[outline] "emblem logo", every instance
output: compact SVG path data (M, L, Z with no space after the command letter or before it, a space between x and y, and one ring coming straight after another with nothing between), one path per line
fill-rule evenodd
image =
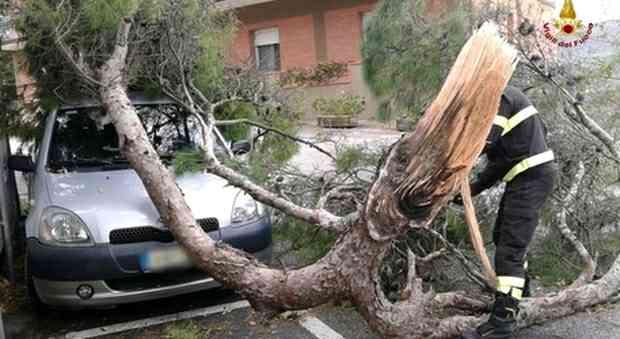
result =
M590 39L594 27L594 23L585 24L577 18L577 14L572 0L565 0L559 16L554 22L548 22L544 24L544 29L545 38L551 42L559 46L568 48L580 46Z

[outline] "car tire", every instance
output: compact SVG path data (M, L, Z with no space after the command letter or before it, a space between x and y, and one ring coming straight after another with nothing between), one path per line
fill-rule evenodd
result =
M29 252L26 247L24 258L24 275L26 282L28 300L30 304L34 311L38 313L48 310L48 306L42 302L36 290L31 270L30 271Z

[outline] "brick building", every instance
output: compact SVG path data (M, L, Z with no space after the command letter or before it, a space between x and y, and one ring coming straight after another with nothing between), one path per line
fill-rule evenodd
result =
M253 63L260 70L276 78L279 72L294 69L311 67L321 62L333 62L346 63L348 67L347 74L329 85L305 89L305 96L306 118L312 118L311 102L318 97L343 92L361 95L366 98L368 106L363 116L370 117L376 106L376 102L362 79L360 47L365 17L373 10L379 0L315 0L311 1L297 0L224 0L217 4L223 8L232 8L236 10L241 25L230 53L230 61L241 63Z

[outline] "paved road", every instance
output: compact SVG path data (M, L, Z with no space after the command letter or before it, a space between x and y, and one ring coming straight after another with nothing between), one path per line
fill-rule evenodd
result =
M373 334L368 328L357 312L349 307L339 306L335 307L324 307L284 318L277 318L266 324L256 322L249 308L238 309L227 313L192 319L191 323L198 326L205 337L211 339L249 338L274 339L381 339L377 335ZM157 338L165 335L170 327L181 327L189 321L185 321L181 323L160 325L149 328L129 331L119 334L99 337L103 339Z
M54 337L72 331L77 331L129 321L174 313L241 300L237 295L229 291L216 289L211 291L200 292L177 297L152 301L119 306L118 308L106 310L88 310L80 311L54 310L38 314L26 308L17 313L11 314L3 314L5 330L7 339L25 339L34 338L38 339Z
M527 329L520 332L516 339L620 339L620 305L613 307L608 307L600 310L580 313L574 315L563 319Z

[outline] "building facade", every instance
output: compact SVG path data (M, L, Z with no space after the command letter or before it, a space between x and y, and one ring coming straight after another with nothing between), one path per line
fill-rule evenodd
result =
M289 70L311 68L319 63L332 62L342 63L348 65L346 74L338 79L329 82L329 85L313 87L304 89L304 107L308 120L313 118L311 104L316 98L337 93L347 93L361 95L366 99L367 108L362 114L363 118L370 118L376 107L376 101L362 79L360 47L365 19L377 4L378 0L315 0L311 1L297 0L275 0L271 1L259 0L251 1L228 0L217 3L222 7L235 9L241 24L229 56L230 62L237 63L252 64L268 75L277 78L280 73Z

